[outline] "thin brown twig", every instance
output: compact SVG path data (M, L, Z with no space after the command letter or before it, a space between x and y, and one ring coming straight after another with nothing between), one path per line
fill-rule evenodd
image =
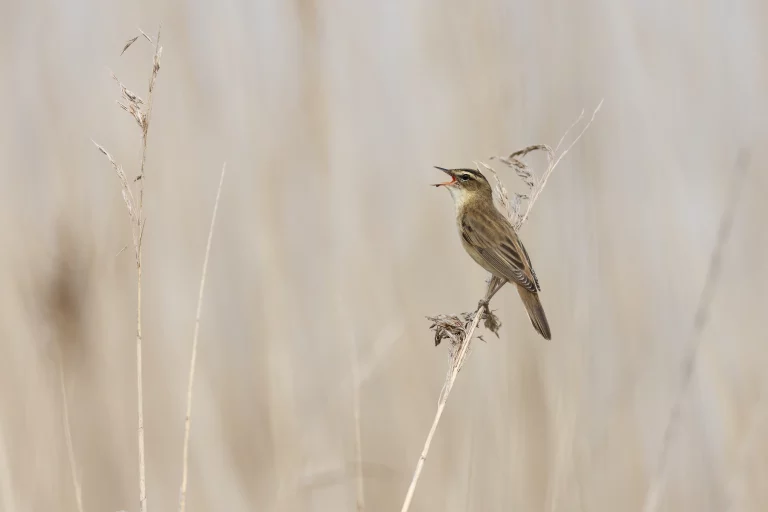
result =
M749 153L743 149L738 156L734 166L734 175L731 180L731 189L721 218L704 285L700 295L689 338L686 344L688 348L682 365L683 371L681 384L678 390L665 427L655 470L645 496L643 512L657 511L659 498L666 478L668 457L674 436L682 414L682 407L695 370L702 338L702 334L708 320L710 307L721 275L723 251L729 239L741 191L744 187L750 159Z
M188 475L188 464L189 446L193 392L196 364L199 329L209 257L221 192L226 170L225 162L222 169L214 206L206 247L200 283L193 339L187 393L187 400L183 447L182 478L181 482L178 512L185 512Z

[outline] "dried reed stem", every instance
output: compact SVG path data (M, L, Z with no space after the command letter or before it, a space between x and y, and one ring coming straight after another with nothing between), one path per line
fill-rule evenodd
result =
M136 346L137 384L137 408L138 424L137 428L138 438L139 470L139 494L140 508L141 512L147 512L146 481L145 447L144 430L143 397L142 338L141 320L142 303L141 305L142 290L141 281L142 277L141 260L141 247L139 247L139 256L137 262L137 323Z
M474 312L460 315L439 315L435 317L428 317L433 323L431 328L435 330L435 341L438 345L441 339L448 338L452 341L451 361L447 372L446 379L440 394L435 416L417 464L402 507L401 512L408 511L434 436L455 381L468 356L474 333L481 319L485 319L485 327L497 334L500 324L487 305L495 294L506 282L494 276L490 277L485 297ZM491 172L496 180L496 198L509 217L517 231L527 219L533 205L546 185L547 180L564 156L582 136L592 123L603 102L602 99L593 112L591 118L571 144L561 154L556 153L568 133L583 117L584 111L564 134L554 152L548 145L534 145L513 153L508 157L499 160L515 170L520 178L528 185L529 195L516 195L515 201L511 203L506 189L493 168L482 162L477 162ZM530 168L520 159L529 153L538 150L546 151L549 158L548 166L541 179L537 180ZM529 201L524 214L520 215L521 200ZM468 325L461 319L471 319Z
M178 508L179 512L184 512L185 508L188 477L188 461L193 391L196 364L199 329L209 257L217 212L226 169L225 162L222 169L214 206L207 242L202 271L200 283L192 347L187 394L187 401L183 447L183 462L179 504Z
M82 489L79 479L72 438L65 382L64 368L61 354L59 354L59 370L60 384L62 399L62 419L64 426L64 431L70 467L78 512L83 512Z
M127 208L131 225L137 272L136 357L137 379L137 409L138 425L137 429L139 464L139 499L141 512L147 512L143 398L142 315L142 242L146 220L143 211L144 188L148 133L152 110L155 85L160 66L162 51L160 44L160 28L154 42L147 35L140 31L145 38L154 46L153 65L148 88L148 102L145 109L143 100L124 86L113 73L112 76L121 88L122 101L117 102L120 107L134 118L141 130L142 143L139 173L133 181L138 183L138 202L135 198L129 182L122 168L102 146L94 142L97 147L109 160L116 172L121 183L122 195ZM129 39L122 50L121 55L139 38Z
M145 168L147 149L147 138L153 103L154 86L159 68L159 62L162 50L160 43L160 27L155 42L155 53L153 59L153 68L149 85L148 106L144 119L142 135L142 148L139 174L137 178L139 190L138 219L137 227L138 235L138 242L136 250L137 256L137 326L136 347L137 363L138 427L139 477L139 492L140 508L141 512L147 512L146 477L143 404L142 333L142 243L145 221L143 210Z
M747 150L742 150L737 158L731 182L731 189L721 218L706 277L704 286L700 295L691 330L687 343L688 349L683 362L683 376L665 428L655 470L645 497L643 512L657 511L659 498L666 478L668 455L681 415L683 403L694 373L701 343L701 335L707 323L712 300L721 275L723 251L729 239L741 190L744 188L750 158Z
M461 367L466 359L472 338L482 315L483 307L478 307L474 313L474 317L457 353L455 357L452 358L445 383L443 387L439 398L436 413L432 425L428 434L423 448L417 463L416 468L402 507L400 512L406 512L409 510L416 487L429 451L431 443L442 415L451 390Z
M356 481L356 508L357 512L363 512L365 508L365 491L363 475L362 445L361 434L360 390L360 378L357 341L354 336L350 338L350 352L351 364L353 412L355 440L354 453L355 451Z

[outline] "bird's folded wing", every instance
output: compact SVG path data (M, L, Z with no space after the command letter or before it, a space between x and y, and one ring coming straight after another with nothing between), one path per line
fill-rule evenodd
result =
M467 243L471 245L485 261L495 275L506 278L509 282L513 282L534 293L539 290L538 282L532 268L527 253L510 225L498 223L500 219L483 219L475 215L466 215L461 219L462 229L462 235Z

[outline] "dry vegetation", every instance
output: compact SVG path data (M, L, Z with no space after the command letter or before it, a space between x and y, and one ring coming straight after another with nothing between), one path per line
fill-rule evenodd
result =
M768 415L765 337L761 306L768 298L768 235L763 227L768 104L762 87L768 68L765 6L757 0L737 0L728 6L607 4L593 0L556 5L490 0L465 6L441 3L362 3L106 4L77 0L62 11L48 4L13 2L0 19L0 95L8 100L0 133L0 234L0 340L0 511L133 511L390 511L402 506L412 511L763 511L768 505ZM544 303L557 338L545 344L531 329L516 295L503 286L493 298L493 314L434 315L436 348L425 328L424 314L464 310L483 294L483 271L472 265L456 240L450 200L430 187L432 165L467 165L479 156L540 141L557 141L580 107L606 101L588 132L545 180L563 148L537 146L477 165L499 177L499 206L510 211L536 264ZM162 71L159 37L141 35L124 45L125 34L163 19ZM103 65L112 67L124 111L110 106L117 89ZM484 329L499 332L471 345L463 339ZM134 317L139 269L140 318Z
M107 157L120 180L122 197L125 203L130 221L136 265L137 283L136 322L136 355L138 439L139 499L140 512L147 512L144 413L142 335L142 254L144 230L146 222L144 208L144 186L146 181L145 170L150 122L151 118L155 85L160 66L162 47L160 43L160 30L154 41L142 32L147 41L154 47L153 65L148 88L148 101L146 105L140 97L126 88L113 73L112 76L119 85L123 102L118 101L118 105L133 117L141 131L141 155L138 173L134 179L129 181L123 169L103 147L94 142L99 151ZM121 54L125 52L138 38L138 36L126 42ZM135 183L138 191L135 196L130 182Z
M147 512L146 467L146 458L144 437L142 333L142 246L145 225L144 202L145 167L149 126L152 112L153 94L159 70L162 51L160 44L160 30L154 40L140 30L142 35L155 49L149 83L147 104L137 95L133 93L112 73L113 78L119 85L123 102L118 101L118 105L135 119L141 131L141 156L139 172L135 178L129 181L123 169L106 149L94 142L101 153L106 156L119 178L122 196L126 206L131 226L137 273L137 325L136 330L138 419L139 505L141 512ZM187 390L182 457L182 471L178 510L184 512L186 507L189 459L189 444L191 428L191 417L200 323L211 243L226 169L226 163L222 168L204 257L196 312ZM64 393L64 423L73 481L79 512L83 510L80 485L76 473L76 463L71 444L71 437L66 397ZM121 55L140 37L136 36L125 43ZM131 182L136 183L138 200L134 194ZM64 380L62 372L62 391L64 392Z
M451 343L449 366L444 384L440 394L434 420L417 463L413 478L407 492L401 511L408 511L435 433L454 383L470 352L470 346L476 329L482 319L486 328L498 336L501 322L491 309L489 303L492 298L505 284L491 274L488 279L488 288L484 297L474 312L457 315L440 315L427 318L433 323L430 327L435 333L435 346L439 345L442 339L448 338ZM602 105L602 100L595 109L590 120L567 148L560 150L562 144L571 129L565 133L554 150L549 145L533 145L514 152L508 157L499 160L514 170L527 187L527 194L515 193L514 200L510 200L508 192L497 172L490 166L481 162L482 166L493 174L496 184L494 196L506 213L516 230L520 229L527 219L535 202L545 187L548 179L561 160L588 129ZM545 151L549 163L539 179L530 167L522 159L532 151ZM572 127L583 119L583 111Z

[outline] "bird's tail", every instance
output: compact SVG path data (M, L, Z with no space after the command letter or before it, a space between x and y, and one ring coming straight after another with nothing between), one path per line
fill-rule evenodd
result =
M547 319L544 310L537 293L534 293L520 286L517 286L518 292L520 296L533 326L539 334L540 334L547 340L551 340L551 334Z

